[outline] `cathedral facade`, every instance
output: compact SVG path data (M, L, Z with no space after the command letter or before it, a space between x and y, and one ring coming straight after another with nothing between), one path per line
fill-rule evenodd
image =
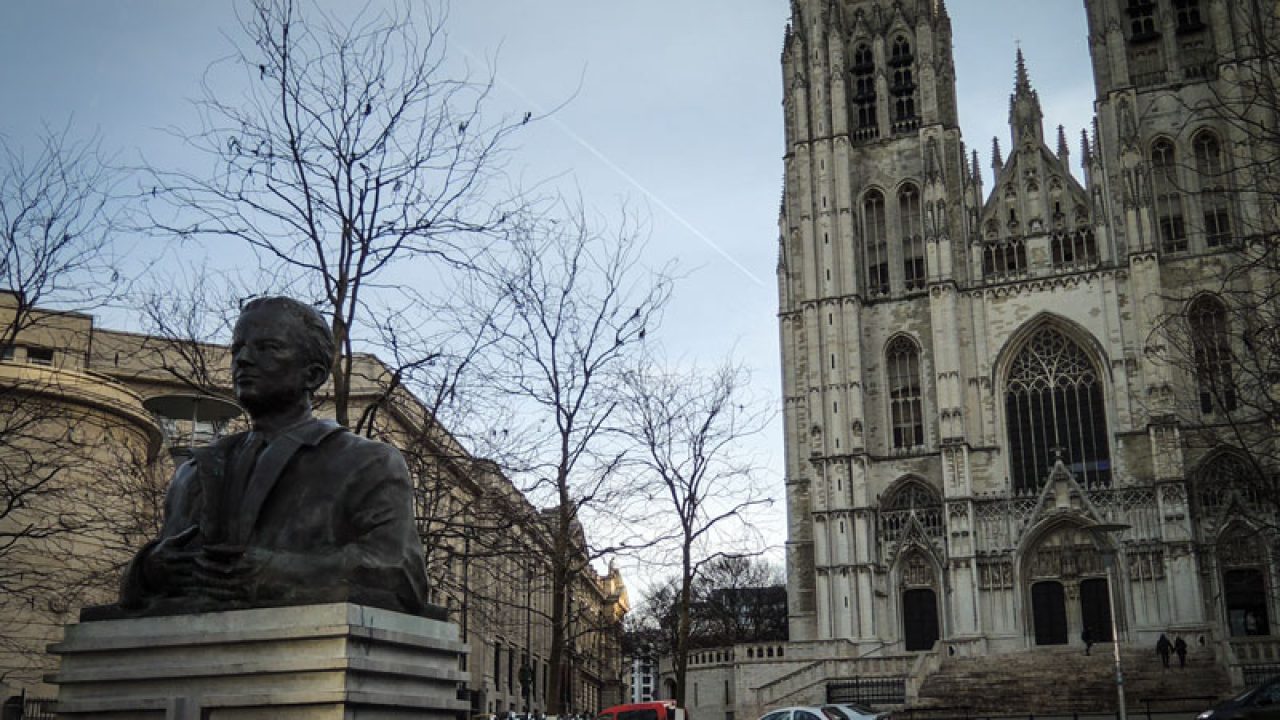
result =
M1094 126L1069 143L1061 128L1047 133L1031 73L1018 52L1009 107L1010 145L992 147L993 181L984 189L977 153L966 149L958 122L950 21L943 0L795 0L782 56L786 145L778 270L786 448L790 638L795 647L837 640L859 655L938 651L975 656L1082 642L1081 636L1153 646L1161 633L1176 633L1212 648L1270 636L1279 616L1276 563L1257 491L1239 479L1251 460L1205 433L1242 413L1236 392L1274 392L1276 387L1226 390L1232 343L1222 279L1254 242L1274 242L1275 222L1263 181L1248 174L1274 151L1221 109L1259 55L1249 28L1275 7L1249 0L1085 0L1096 98ZM1233 276L1232 287L1248 292L1275 284L1262 270ZM1272 442L1275 427L1246 421L1247 444ZM1175 362L1177 328L1188 328L1193 351L1186 364Z

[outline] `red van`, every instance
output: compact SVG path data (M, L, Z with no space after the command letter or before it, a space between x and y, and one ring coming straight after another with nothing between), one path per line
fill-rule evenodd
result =
M617 705L603 710L597 715L596 720L687 720L685 709L677 707L675 700L660 700L658 701Z

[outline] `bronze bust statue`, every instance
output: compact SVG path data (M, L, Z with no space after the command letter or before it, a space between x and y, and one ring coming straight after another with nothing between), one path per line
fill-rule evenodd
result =
M350 602L417 614L441 615L424 601L427 584L421 539L417 536L409 473L401 453L390 445L355 435L333 422L312 417L312 396L326 380L335 350L330 328L315 309L286 297L257 298L244 306L235 327L231 350L234 391L252 419L252 429L195 450L191 459L176 470L168 488L162 535L139 550L122 579L120 609L131 615L152 615L333 602Z

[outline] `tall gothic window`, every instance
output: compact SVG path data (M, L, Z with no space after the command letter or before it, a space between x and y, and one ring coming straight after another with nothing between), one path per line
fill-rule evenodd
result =
M898 195L899 225L902 235L902 247L905 289L909 291L923 289L926 283L924 242L922 228L921 200L919 192L914 185L908 184L901 189Z
M1110 486L1111 476L1103 386L1097 369L1082 348L1053 327L1043 326L1033 333L1011 363L1005 394L1007 432L1012 485L1016 492L1027 493L1037 490L1059 456L1085 486Z
M1193 140L1193 144L1201 210L1203 218L1206 245L1211 248L1229 244L1231 237L1229 197L1225 190L1225 175L1220 144L1216 135L1208 130L1198 133Z
M884 196L879 190L871 190L864 197L863 205L866 264L868 276L868 294L873 295L887 295L890 290L888 245L885 201Z
M855 135L856 139L870 139L878 136L875 68L872 50L866 43L856 46L853 55L853 64L851 68L852 84L854 90L852 100L855 112L856 124Z
M1182 204L1182 199L1178 184L1175 148L1170 140L1162 138L1153 143L1151 151L1152 184L1153 188L1156 216L1162 252L1176 252L1185 251L1188 246Z
M914 58L910 43L905 36L899 36L892 42L889 62L891 73L890 91L893 97L893 127L895 132L907 131L918 126L915 104L915 92L916 86L914 82L913 65Z
M1226 307L1220 299L1205 294L1192 302L1187 311L1187 318L1191 336L1200 410L1207 415L1219 410L1228 412L1237 408L1237 396L1232 369L1232 360Z
M898 336L891 341L886 351L892 436L892 448L897 449L906 449L924 446L924 430L918 346L907 336Z

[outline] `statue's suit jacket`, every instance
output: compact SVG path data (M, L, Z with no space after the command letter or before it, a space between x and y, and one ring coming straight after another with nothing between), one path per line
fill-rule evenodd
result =
M248 433L232 435L199 450L174 473L166 496L164 525L160 538L140 550L122 580L121 606L144 615L331 602L352 602L416 614L424 613L427 582L421 541L416 531L411 481L404 459L395 447L355 435L331 421L314 419L285 430L260 453L242 493L227 492L240 456L246 449ZM249 602L227 603L204 596L168 596L148 586L141 571L143 557L161 539L177 535L194 524L200 529L188 547L218 544L245 546L270 551L270 560L255 577Z

